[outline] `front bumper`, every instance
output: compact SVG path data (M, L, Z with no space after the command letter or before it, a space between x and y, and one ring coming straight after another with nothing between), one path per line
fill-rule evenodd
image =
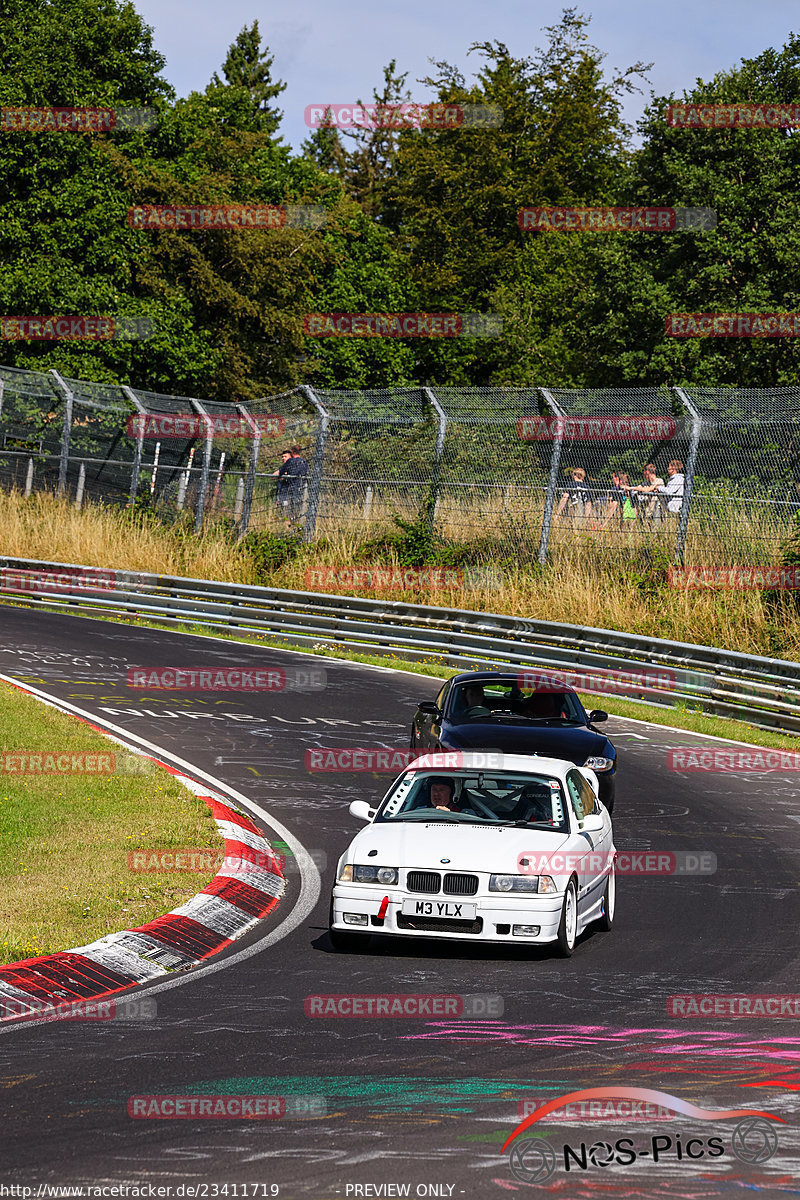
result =
M356 885L337 883L334 888L332 902L332 927L338 930L357 933L481 942L545 944L556 940L563 903L563 892L541 895L535 894L520 896L505 894L478 895L467 897L435 897L407 891L401 887L382 888L365 884ZM402 901L426 902L438 899L461 900L476 907L475 922L421 917L403 917ZM539 933L514 933L514 925L537 926ZM344 914L366 917L366 924L356 924L345 922ZM377 917L382 904L388 895L388 904L383 919Z

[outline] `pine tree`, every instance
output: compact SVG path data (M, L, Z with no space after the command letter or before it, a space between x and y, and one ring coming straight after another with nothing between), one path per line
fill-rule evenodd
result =
M281 80L273 82L271 73L274 59L265 46L262 54L258 22L256 19L250 27L245 26L230 47L222 68L228 87L247 92L252 103L253 129L273 135L276 131L284 114L269 104L288 86ZM209 88L221 88L225 86L215 72Z

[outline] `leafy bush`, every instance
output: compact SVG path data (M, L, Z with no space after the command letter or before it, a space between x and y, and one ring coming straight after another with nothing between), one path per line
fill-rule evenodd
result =
M247 533L242 540L241 545L252 561L256 577L260 583L268 578L270 573L297 557L305 546L301 534L278 534L268 531L253 531Z

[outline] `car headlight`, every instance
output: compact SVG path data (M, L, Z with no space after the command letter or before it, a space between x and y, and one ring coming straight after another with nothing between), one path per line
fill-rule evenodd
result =
M590 757L585 761L584 766L597 772L601 772L611 770L614 765L614 760L606 757Z
M539 891L539 877L528 875L490 875L489 890L496 892L522 892L535 893Z
M398 868L394 867L368 865L348 864L343 868L339 878L339 882L353 882L376 883L384 885L397 885L399 877Z

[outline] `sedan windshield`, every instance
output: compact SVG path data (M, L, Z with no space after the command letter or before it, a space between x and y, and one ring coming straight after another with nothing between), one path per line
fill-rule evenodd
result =
M448 718L455 724L475 722L581 724L586 724L586 718L575 693L521 687L515 682L502 682L488 680L461 684L453 689Z
M567 833L569 829L566 805L560 780L548 776L514 772L477 772L437 775L427 771L410 771L395 784L381 806L375 822L427 822L535 827Z

